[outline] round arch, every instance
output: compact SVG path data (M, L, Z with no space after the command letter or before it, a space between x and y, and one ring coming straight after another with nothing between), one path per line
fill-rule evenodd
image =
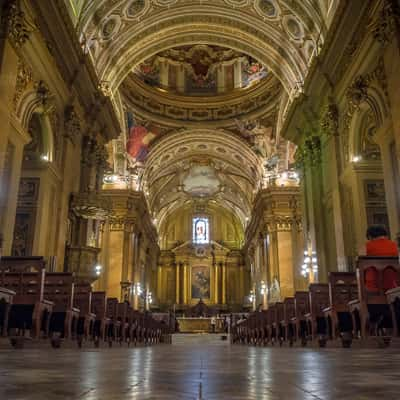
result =
M269 67L272 72L282 83L285 89L289 93L303 82L307 71L307 60L301 45L306 39L316 39L316 32L308 32L299 40L295 40L282 28L282 24L228 7L215 4L203 4L187 6L172 7L147 18L141 18L140 23L120 24L115 24L116 31L107 38L101 38L101 22L94 26L90 25L91 20L89 10L84 14L88 17L81 23L81 30L87 37L88 42L96 37L98 50L94 58L97 70L101 79L108 82L114 92L134 65L159 52L172 47L184 45L203 43L228 47L246 53L250 55ZM119 20L123 19L123 15L118 15L115 9L109 8L108 13L104 12L105 18L113 17Z

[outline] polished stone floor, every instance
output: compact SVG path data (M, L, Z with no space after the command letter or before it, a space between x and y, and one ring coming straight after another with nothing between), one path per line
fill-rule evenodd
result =
M60 399L89 400L131 400L146 399L175 400L277 400L329 399L352 400L378 399L387 400L400 399L400 353L393 349L350 349L326 349L322 350L265 348L231 345L227 342L220 341L218 336L208 335L178 335L174 339L174 344L129 349L125 348L82 349L0 350L0 400L56 400Z

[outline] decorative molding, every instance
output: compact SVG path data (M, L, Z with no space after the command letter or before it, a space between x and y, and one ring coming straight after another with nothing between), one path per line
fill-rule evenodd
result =
M14 96L13 100L13 104L14 110L16 110L19 102L23 94L27 88L30 83L33 82L33 75L32 71L29 66L26 65L23 60L19 58L18 61L16 83Z
M400 23L400 8L396 0L384 0L384 4L380 12L375 20L371 25L371 29L373 37L380 43L384 46L391 42L397 31Z
M64 117L64 136L70 140L74 144L76 144L80 137L81 133L81 123L79 118L72 105L65 108Z
M324 108L322 113L322 117L320 123L322 131L330 136L337 136L339 127L339 111L337 105L330 99L328 104Z
M25 13L22 11L20 9L17 1L10 1L8 7L7 7L2 20L2 23L6 24L7 28L8 37L14 47L19 48L23 46L29 38L30 33L27 22L25 18Z

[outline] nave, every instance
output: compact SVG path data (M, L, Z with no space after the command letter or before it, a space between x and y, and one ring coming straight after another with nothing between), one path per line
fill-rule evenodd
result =
M83 400L151 400L303 400L336 399L344 400L367 399L397 400L400 388L400 354L389 349L379 351L368 349L354 351L346 349L292 349L288 348L233 346L227 341L221 341L219 335L205 334L175 334L172 345L162 345L154 347L86 349L80 352L75 349L62 349L55 351L32 350L24 349L23 357L13 350L0 350L0 399L56 400L60 399Z
M311 399L390 399L399 398L400 290L400 0L0 0L0 400L41 399ZM229 330L230 340L220 340Z

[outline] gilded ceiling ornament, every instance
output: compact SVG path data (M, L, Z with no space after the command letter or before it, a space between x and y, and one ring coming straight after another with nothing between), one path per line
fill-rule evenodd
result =
M332 102L328 102L330 103L325 107L321 121L321 127L326 134L331 135L337 135L338 133L339 121L339 113L338 108L336 104Z
M108 81L101 81L98 86L98 88L104 96L109 97L112 95L112 94L109 83Z
M288 33L291 38L297 41L299 41L303 39L304 35L304 29L301 23L298 19L293 16L289 15L290 16L285 16L283 19L283 25L285 29Z
M131 0L125 9L125 14L126 18L131 19L137 19L144 15L148 10L150 6L151 1L147 0ZM171 4L175 0L170 0ZM162 0L158 0L158 2L162 2Z
M64 117L64 136L71 140L75 144L77 140L80 136L81 132L81 125L80 120L73 106L72 105L66 107Z
M380 13L378 17L372 24L372 33L375 39L383 45L388 44L392 39L396 31L398 24L400 24L400 8L396 1L390 0L386 0Z
M10 2L4 14L3 21L7 26L8 37L12 43L15 47L19 47L23 46L28 39L30 34L27 23L25 18L25 14L19 8L16 2Z
M278 17L280 12L279 8L276 1L274 0L256 0L254 4L256 11L262 16L267 18L274 19Z
M303 151L305 163L307 164L307 163L312 166L317 166L321 161L321 142L319 137L317 136L312 136L308 138L307 138L304 145Z
M107 17L105 21L103 23L101 30L101 35L103 39L104 40L108 40L112 38L114 34L116 34L119 29L121 25L121 21L119 16L115 15L112 16L108 17Z
M354 81L352 85L348 88L346 95L347 98L350 103L357 107L358 106L364 101L367 99L368 95L367 91L368 87L368 83L365 77L363 76L358 76Z
M14 110L16 109L19 101L22 95L26 89L29 84L33 81L33 75L31 69L20 59L18 59L18 67L16 81L15 91L13 100Z
M48 86L46 82L42 80L41 80L37 82L36 81L35 86L36 94L38 99L43 107L45 112L49 112L53 107L53 102L52 104L53 97Z

